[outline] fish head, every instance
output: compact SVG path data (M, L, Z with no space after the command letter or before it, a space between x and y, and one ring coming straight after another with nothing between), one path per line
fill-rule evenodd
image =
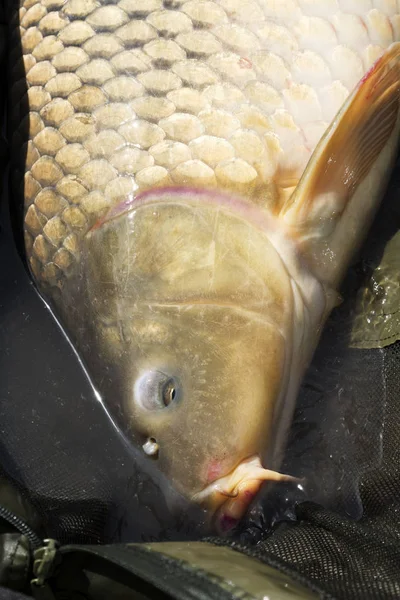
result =
M209 192L196 193L186 189L166 189L122 204L99 223L87 236L82 260L91 324L97 340L87 361L100 356L103 366L113 364L121 393L108 393L104 401L118 425L157 466L174 488L187 499L203 506L209 516L221 524L241 518L269 472L261 465L274 454L277 441L274 426L288 386L293 315L291 281L282 260L263 228L246 218L249 206L238 201L236 207L230 198Z

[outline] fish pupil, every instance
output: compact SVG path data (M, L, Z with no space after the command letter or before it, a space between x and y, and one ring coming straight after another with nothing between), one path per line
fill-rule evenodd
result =
M171 402L173 402L176 396L176 389L174 383L172 379L169 379L163 387L162 395L162 399L165 406L169 406Z

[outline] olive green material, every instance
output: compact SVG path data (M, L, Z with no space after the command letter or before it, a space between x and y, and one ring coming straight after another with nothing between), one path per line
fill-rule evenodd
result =
M23 592L29 591L29 582L32 562L31 557L31 544L27 537L16 531L18 521L26 523L30 527L41 533L43 532L42 524L36 512L26 497L0 474L0 507L4 514L5 510L16 518L14 526L0 514L0 586Z
M172 542L146 544L144 547L153 552L158 552L186 563L186 568L202 571L209 577L218 579L221 586L235 596L249 600L301 600L306 600L318 597L314 593L295 582L288 576L271 567L227 547L217 546L204 542Z
M366 276L357 293L354 305L354 318L352 326L351 345L360 348L368 348L385 347L400 339L400 202L398 168L398 163L383 209L369 239L370 241L364 252L363 266Z
M79 545L63 546L58 551L59 566L44 584L35 590L38 600L47 600L48 596L39 593L50 591L56 600L70 599L104 600L110 598L129 600L310 600L322 596L309 590L273 568L230 548L217 546L207 542L164 542L145 544Z
M30 549L30 545L27 538L19 533L0 533L0 586L19 591L28 591L29 576L31 564Z
M14 486L0 475L0 503L2 507L13 513L28 524L34 530L41 534L43 533L43 527L38 515L26 497L19 492ZM7 533L11 530L9 524L0 520L0 533Z

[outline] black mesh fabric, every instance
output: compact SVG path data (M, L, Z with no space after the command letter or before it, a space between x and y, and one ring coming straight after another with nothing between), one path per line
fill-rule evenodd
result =
M9 590L5 588L0 587L0 600L27 600L28 596L25 595L20 593Z
M357 521L342 516L317 504L309 502L300 503L295 510L297 522L283 522L269 535L254 545L248 542L244 533L242 543L213 539L214 543L221 544L228 543L238 550L269 563L276 564L289 572L297 573L311 580L323 591L335 598L346 599L400 599L400 434L398 425L400 420L400 380L399 376L400 358L400 342L384 350L384 376L386 395L381 461L378 465L366 470L360 479L359 489L364 515Z
M400 599L400 341L382 350L352 350L347 348L347 335L353 297L361 278L369 276L369 266L379 260L380 252L385 243L400 228L399 197L400 168L398 164L382 207L359 259L350 271L343 287L343 296L348 299L341 308L333 313L302 387L294 420L285 462L286 471L291 464L298 475L308 478L308 498L315 502L299 501L291 516L271 529L265 516L269 502L264 505L264 512L254 511L247 526L230 543L242 551L310 579L325 593L339 599ZM282 504L282 493L277 492L275 502Z

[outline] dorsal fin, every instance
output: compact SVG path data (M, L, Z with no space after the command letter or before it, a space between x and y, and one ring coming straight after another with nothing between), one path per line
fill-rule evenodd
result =
M344 104L315 150L295 191L281 210L280 216L288 226L303 252L312 254L331 249L338 223L343 220L342 230L346 226L347 210L361 183L365 181L384 149L393 138L399 110L400 72L400 43L395 43L383 54L360 82ZM363 198L357 199L358 209L352 208L353 229L359 227L365 230L369 225L367 211L373 213L380 200L382 180L389 169L396 145L393 141L393 149L383 161L385 163L377 174L376 181L369 183L366 193L370 195L362 207ZM354 234L353 246L359 243L359 235ZM347 258L343 256L337 259L342 261Z

